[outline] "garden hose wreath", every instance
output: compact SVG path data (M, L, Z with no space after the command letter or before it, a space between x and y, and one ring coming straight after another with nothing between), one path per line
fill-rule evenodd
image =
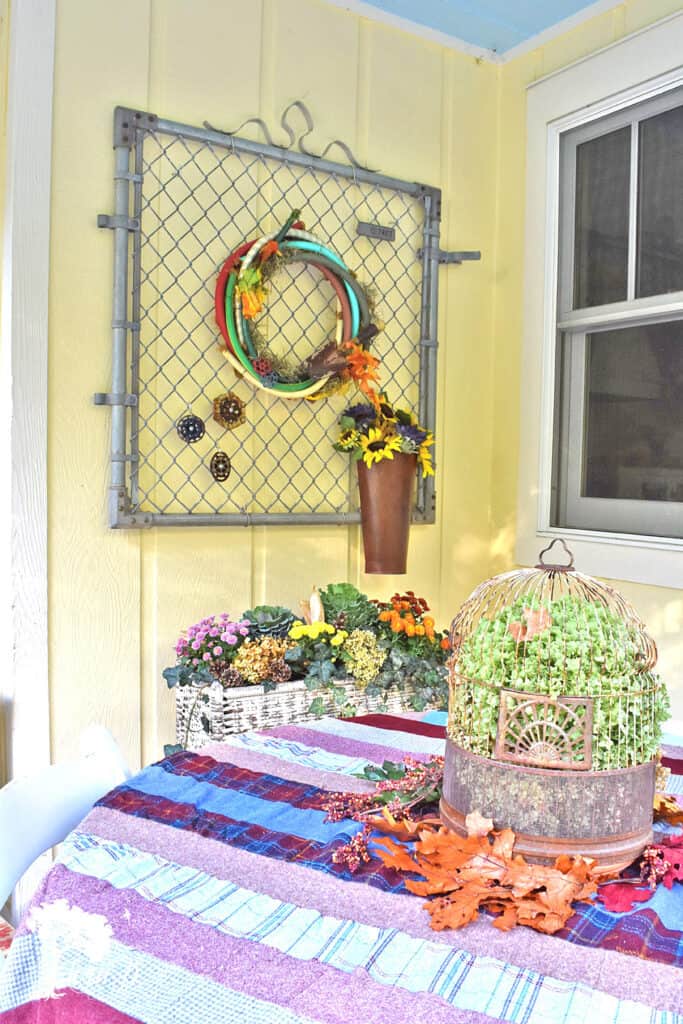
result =
M349 372L349 356L366 347L371 338L378 333L378 328L372 321L371 304L365 291L340 257L314 235L306 231L297 211L293 211L285 224L276 232L245 242L231 253L219 273L215 294L215 316L225 344L222 351L237 373L262 390L274 392L284 398L293 399L326 397L343 386L345 379L355 374ZM332 287L336 304L337 324L335 337L298 367L291 369L280 365L265 348L249 322L264 308L266 300L265 284L283 262L302 264L317 271Z

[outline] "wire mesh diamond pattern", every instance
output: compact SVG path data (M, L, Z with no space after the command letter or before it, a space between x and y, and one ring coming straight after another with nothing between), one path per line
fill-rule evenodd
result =
M324 515L326 521L349 521L358 510L355 472L347 456L332 449L337 420L345 405L362 397L352 389L318 401L291 401L255 388L235 373L221 351L222 341L214 316L214 291L217 274L228 255L244 241L276 230L296 208L308 229L332 247L370 293L375 318L385 325L371 348L382 360L382 384L395 404L433 415L435 395L427 394L422 362L424 269L419 253L427 237L424 199L416 186L387 187L385 179L363 180L346 168L313 158L293 162L286 151L250 143L247 149L227 135L222 145L212 132L158 129L136 133L133 213L140 227L132 233L132 320L140 326L133 335L129 371L130 389L138 398L129 418L130 512L149 513L154 522L196 516L222 522L274 515L281 522ZM305 264L284 264L271 283L266 308L256 324L273 351L298 365L334 335L337 320L334 294L328 282ZM213 400L230 390L244 402L246 421L230 431L212 418ZM178 420L190 413L205 421L204 437L187 444L177 433ZM358 234L358 221L395 228L395 240L375 240ZM216 481L209 470L211 459L219 449L228 455L232 468L227 481Z

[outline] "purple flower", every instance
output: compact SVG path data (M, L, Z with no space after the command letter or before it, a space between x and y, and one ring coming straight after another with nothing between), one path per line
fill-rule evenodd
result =
M231 634L226 634L224 638L227 643L231 645L235 645L238 641L237 635Z
M193 650L197 651L201 648L201 644L199 640L195 639L192 643L191 646Z
M398 433L405 438L419 446L427 438L427 432L415 426L408 424L402 424L398 423L396 428Z
M369 404L357 404L346 409L343 415L354 419L357 425L372 422L376 416L376 412L373 406Z

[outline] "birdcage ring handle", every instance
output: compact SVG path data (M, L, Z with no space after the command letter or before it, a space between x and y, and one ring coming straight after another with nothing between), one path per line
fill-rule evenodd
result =
M557 537L550 542L548 546L541 551L539 555L539 561L535 568L546 570L570 572L574 570L574 556L563 538ZM568 564L546 563L543 556L551 550L554 545L560 543L569 559Z

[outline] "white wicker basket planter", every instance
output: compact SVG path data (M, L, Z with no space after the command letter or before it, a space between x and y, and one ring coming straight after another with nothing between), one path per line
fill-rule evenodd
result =
M198 691L192 686L176 686L176 740L191 750L197 750L210 742L219 742L228 736L257 729L261 730L281 725L314 720L321 716L309 712L312 701L318 697L322 698L326 715L340 715L340 710L329 689L308 690L301 679L279 684L267 693L261 685L224 688L217 682L204 691L209 697L209 703L198 702L192 716L188 738L185 744L187 725ZM410 709L410 699L414 691L407 686L399 690L394 688L378 696L369 696L351 679L335 681L335 685L343 688L346 693L346 703L354 707L356 714L376 712L399 713ZM204 730L201 720L202 714L209 720L210 732Z

